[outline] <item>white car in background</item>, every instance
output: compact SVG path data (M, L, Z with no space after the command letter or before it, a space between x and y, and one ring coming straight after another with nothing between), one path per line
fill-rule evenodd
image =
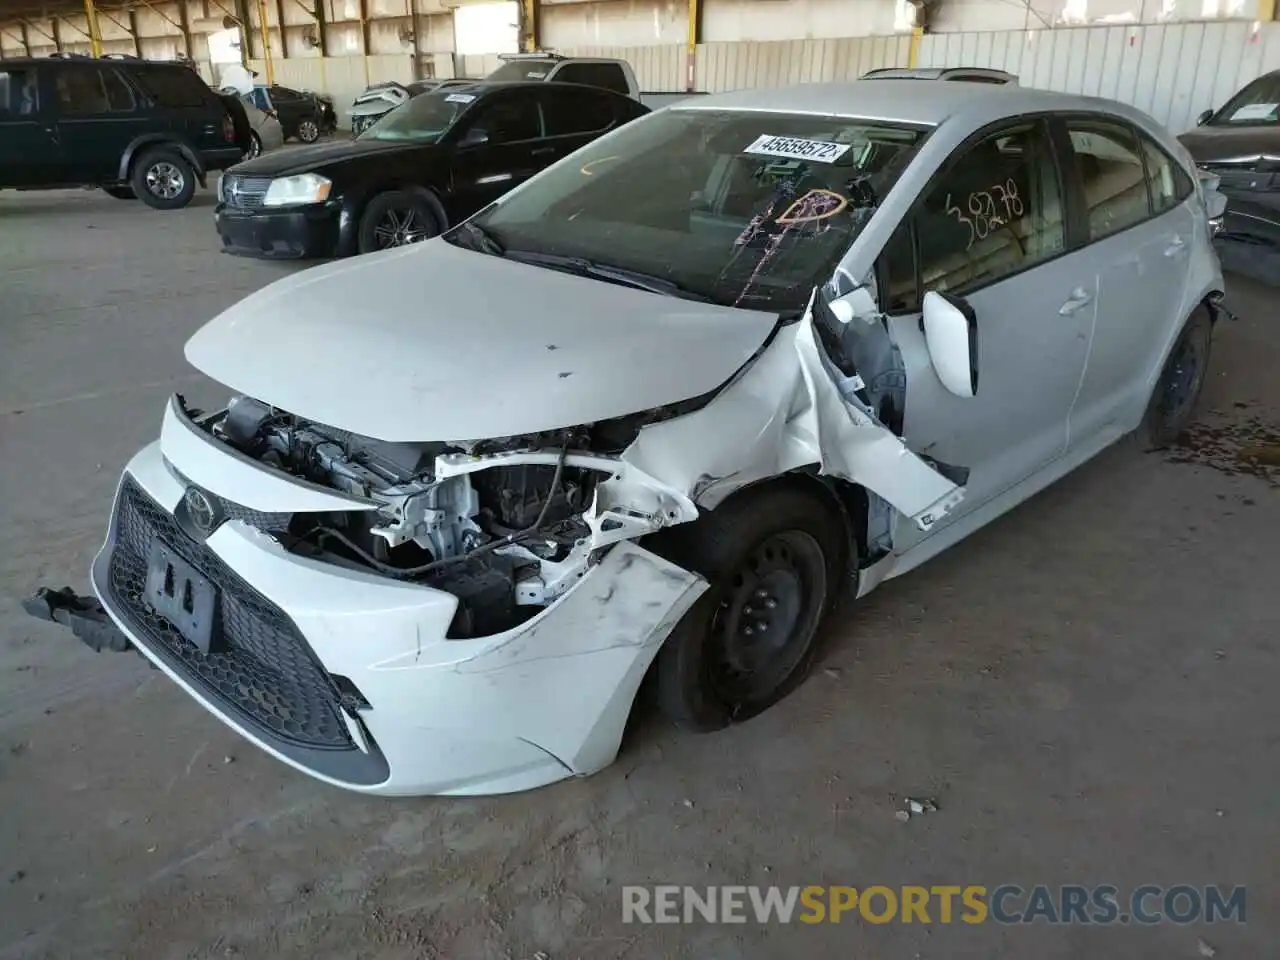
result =
M252 159L266 152L280 148L284 143L283 129L277 117L257 107L248 96L244 96L235 87L224 87L220 92L239 97L244 109L251 128L249 148L243 159Z
M756 715L795 687L814 657L817 628L842 590L862 596L962 539L1129 433L1166 444L1192 417L1224 288L1209 229L1223 201L1175 139L1143 113L1111 101L975 83L914 84L874 80L723 94L681 102L599 138L436 240L293 274L251 295L195 333L185 350L192 365L237 392L225 409L202 414L171 398L159 437L128 463L92 579L102 605L138 650L226 724L286 763L342 788L387 795L501 793L595 772L613 762L642 677L654 670L660 705L681 725L706 731Z

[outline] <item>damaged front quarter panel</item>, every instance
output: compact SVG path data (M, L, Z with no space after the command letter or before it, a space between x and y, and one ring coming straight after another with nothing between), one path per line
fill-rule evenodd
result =
M924 531L929 529L962 501L965 489L913 452L848 389L840 389L848 381L830 361L817 337L812 309L797 322L782 326L758 358L704 408L681 418L645 426L621 458L641 475L710 510L735 491L755 482L807 468L857 484L885 500ZM614 502L623 502L628 493L624 478L613 489Z

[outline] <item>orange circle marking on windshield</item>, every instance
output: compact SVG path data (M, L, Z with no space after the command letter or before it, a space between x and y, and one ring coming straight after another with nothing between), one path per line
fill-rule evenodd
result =
M848 199L840 194L824 189L814 189L794 201L774 222L786 225L818 221L834 216L844 210L848 205Z

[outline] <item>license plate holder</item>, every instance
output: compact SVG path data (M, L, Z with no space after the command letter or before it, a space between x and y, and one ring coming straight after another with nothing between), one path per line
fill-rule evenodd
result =
M211 652L218 637L217 615L218 611L217 590L210 581L189 564L171 547L158 538L152 542L148 563L145 601L157 614L170 622L184 638L206 656Z

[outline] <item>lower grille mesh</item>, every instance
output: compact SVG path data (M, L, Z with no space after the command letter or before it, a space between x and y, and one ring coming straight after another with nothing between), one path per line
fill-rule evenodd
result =
M144 641L164 649L158 650L185 680L270 738L305 747L340 750L356 749L339 709L339 693L290 619L276 606L243 581L210 550L193 539L129 477L125 478L118 498L115 531L109 562L109 592ZM172 623L155 613L144 600L150 546L158 536L218 589L221 640L207 656L185 639Z

